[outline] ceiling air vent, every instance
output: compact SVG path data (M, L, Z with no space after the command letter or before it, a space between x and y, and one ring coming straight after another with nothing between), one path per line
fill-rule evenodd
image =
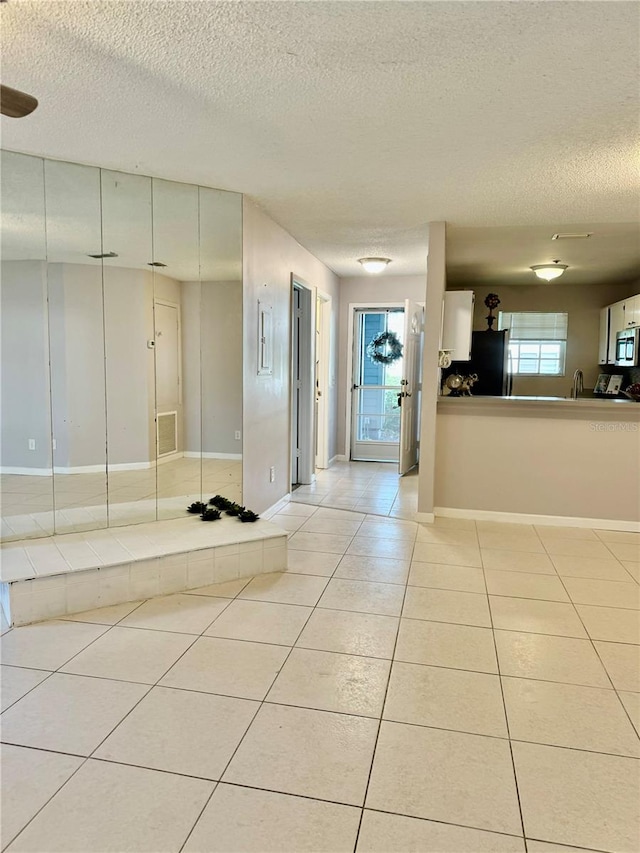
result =
M589 238L593 234L590 232L583 232L581 233L556 233L552 235L552 240L577 239L584 239Z

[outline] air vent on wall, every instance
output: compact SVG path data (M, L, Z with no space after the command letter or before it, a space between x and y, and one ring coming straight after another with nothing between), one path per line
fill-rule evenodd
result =
M157 456L162 457L177 451L177 411L158 413L157 418Z
M114 252L106 252L108 253L89 254L88 257L95 259L115 258L118 257L118 254Z
M593 234L590 232L584 232L582 233L556 233L552 235L552 240L577 239L584 239L589 238Z
M148 265L152 267L166 267L167 265L161 262L150 262L146 265Z

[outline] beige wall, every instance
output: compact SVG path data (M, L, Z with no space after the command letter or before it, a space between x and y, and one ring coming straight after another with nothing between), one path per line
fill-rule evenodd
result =
M303 247L245 196L243 207L243 272L244 296L243 319L244 332L243 481L243 500L247 506L259 512L272 505L290 491L290 305L292 273L306 281L309 285L328 294L332 300L332 347L337 343L338 280L335 274ZM274 328L274 370L271 376L257 376L258 299L272 305ZM335 455L337 384L335 376L330 381L329 458ZM269 470L272 465L275 469L275 482L269 483Z
M566 396L570 393L574 371L579 368L583 371L585 388L593 388L601 369L598 364L599 316L600 309L640 291L639 284L617 284L577 285L554 283L525 286L478 286L458 287L450 289L472 289L475 293L474 330L484 330L488 327L485 318L488 312L484 300L489 292L496 292L502 301L498 310L509 311L543 311L568 313L568 337L566 355L565 375L561 377L514 377L512 394L517 395L548 396Z
M624 409L598 409L594 406L580 412L553 413L552 404L536 403L510 411L494 408L481 413L468 409L463 413L445 412L447 407L466 404L462 401L441 403L437 419L437 442L435 499L436 507L580 518L640 521L640 443L639 406L620 404Z
M351 402L350 390L352 382L348 374L349 366L349 350L351 345L348 339L350 305L356 304L365 305L379 303L394 303L402 307L406 299L423 303L425 298L426 275L404 276L368 276L346 277L340 279L339 340L339 370L337 424L337 455L350 455L350 442L346 432L346 419L347 407Z

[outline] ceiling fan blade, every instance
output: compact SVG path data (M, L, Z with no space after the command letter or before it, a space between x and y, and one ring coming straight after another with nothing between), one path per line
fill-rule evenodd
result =
M32 96L4 85L0 85L0 112L4 115L11 117L18 118L26 116L33 112L38 105L37 99Z

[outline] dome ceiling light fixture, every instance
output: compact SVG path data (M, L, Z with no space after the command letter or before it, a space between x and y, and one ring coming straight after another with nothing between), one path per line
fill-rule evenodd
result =
M568 265L559 263L559 260L555 260L551 263L534 265L530 267L537 277L542 279L548 282L561 276L568 267Z
M369 257L358 259L358 263L362 265L365 271L372 274L377 274L383 271L390 262L391 264L391 259L378 257Z

